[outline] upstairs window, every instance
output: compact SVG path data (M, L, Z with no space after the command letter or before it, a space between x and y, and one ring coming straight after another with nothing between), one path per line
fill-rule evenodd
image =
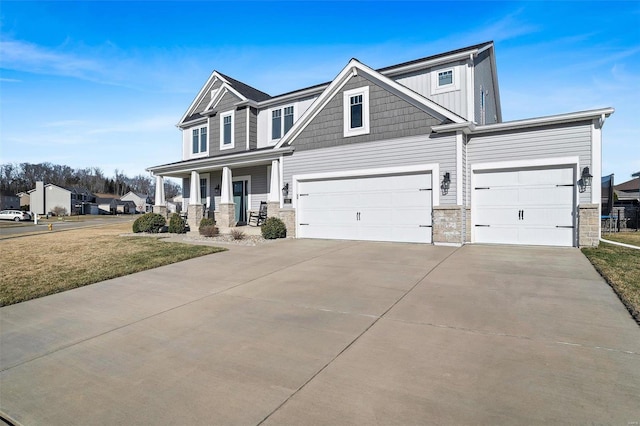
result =
M192 153L195 154L199 153L203 153L207 151L207 127L192 129Z
M345 91L343 96L344 106L343 117L344 137L366 134L370 133L369 124L369 86L361 88Z
M282 109L278 109L272 110L271 133L271 139L274 140L280 139L283 136L290 130L293 125L294 119L294 106L289 106Z
M431 80L431 95L459 90L460 88L460 72L461 74L460 66L455 66L453 67L443 68L437 69L432 71L430 76Z
M220 115L220 150L229 149L234 148L234 111L229 111Z
M280 139L281 137L281 115L282 111L281 109L277 109L272 111L272 139Z
M207 150L207 129L208 128L204 127L200 129L200 152L206 152Z

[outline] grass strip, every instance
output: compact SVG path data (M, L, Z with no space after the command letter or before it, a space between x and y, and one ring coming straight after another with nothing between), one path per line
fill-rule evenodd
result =
M14 240L0 241L0 251L3 265L0 271L0 307L56 293L94 283L225 250L224 248L168 242L164 242L156 238L130 237L121 237L120 234L130 232L131 223L124 223L94 228L73 230L60 233L39 234Z
M597 248L583 248L582 251L598 271L605 279L617 294L636 321L640 324L640 250L622 247L601 242ZM603 238L619 242L640 246L640 233L620 233L616 234L605 234Z

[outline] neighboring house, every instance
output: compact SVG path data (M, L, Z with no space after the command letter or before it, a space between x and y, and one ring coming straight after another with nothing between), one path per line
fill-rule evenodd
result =
M30 199L30 208L32 212L43 215L54 212L57 207L65 208L66 214L73 215L98 214L98 208L95 195L83 188L65 188L52 184L45 184L40 181L36 183L36 188L28 191Z
M117 195L107 194L96 194L96 202L98 206L99 210L99 214L106 214L110 215L117 214L118 200Z
M181 178L188 220L193 230L206 210L212 210L220 227L245 224L250 210L257 210L263 201L268 203L268 215L282 218L291 237L434 243L438 244L491 243L573 246L597 245L599 237L600 186L591 184L591 176L601 176L602 125L614 109L608 108L506 122L502 122L494 43L488 42L375 70L352 58L333 81L276 96L272 96L214 70L177 125L182 131L182 158L175 162L147 168L156 178L155 210L165 210L163 177Z
M20 202L20 197L16 195L10 194L0 194L0 210L9 209L14 209L19 210L21 205Z
M148 195L139 194L132 191L130 191L119 199L123 201L131 201L135 204L137 213L146 213L152 211L153 201Z
M21 192L15 195L19 198L20 207L23 208L28 208L30 205L30 197L28 193L26 192Z
M117 213L120 214L135 214L137 211L137 207L135 203L133 201L129 200L117 200Z
M638 229L640 226L640 177L635 178L614 186L615 200L613 204L613 213L616 218L625 219L623 226ZM633 176L631 177L640 176L640 172L631 175Z
M170 213L178 213L182 211L183 209L183 200L182 196L176 196L174 197L166 200L166 204L167 210Z

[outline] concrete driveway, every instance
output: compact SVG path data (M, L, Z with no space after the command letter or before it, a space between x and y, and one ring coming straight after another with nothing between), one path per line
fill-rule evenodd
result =
M577 249L476 246L454 248L423 245L310 240L287 240L255 247L230 246L231 250L0 309L0 408L6 417L27 425L160 424L297 424L637 424L640 420L640 330L606 284Z

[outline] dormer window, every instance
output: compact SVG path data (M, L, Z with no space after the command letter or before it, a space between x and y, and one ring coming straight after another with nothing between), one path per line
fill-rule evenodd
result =
M290 130L293 125L294 119L294 106L289 106L282 109L280 108L272 110L271 133L271 139L274 140L280 139L283 136Z
M454 67L444 68L434 70L431 74L431 95L458 90L460 89L459 80L459 75L460 71L459 67L455 66Z
M343 123L344 137L356 136L369 133L369 87L367 86L361 88L345 91L343 97Z

